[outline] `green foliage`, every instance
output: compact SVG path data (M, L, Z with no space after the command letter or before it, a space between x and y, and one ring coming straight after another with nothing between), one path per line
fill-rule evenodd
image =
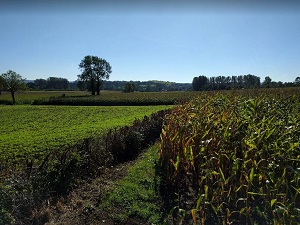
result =
M130 92L134 92L136 88L135 89L135 84L132 82L128 82L125 84L124 91L124 92L129 93Z
M64 78L56 77L49 77L47 80L43 79L35 79L33 83L29 83L27 84L31 89L40 90L67 90L70 86L70 84L68 80Z
M173 189L173 204L179 209L185 211L187 216L180 219L197 221L202 224L225 224L229 223L248 224L291 224L299 220L300 200L299 190L300 184L299 168L300 164L300 144L299 140L300 132L300 109L299 88L284 92L271 90L260 92L244 92L243 96L227 93L202 96L174 109L166 119L161 136L161 163L164 179L169 191Z
M96 56L94 56L86 55L79 65L80 70L81 68L82 74L78 75L79 81L85 83L92 94L93 96L97 91L97 95L101 94L100 93L100 89L102 82L103 79L109 79L110 73L112 72L110 64L105 60Z
M248 89L255 88L259 88L260 86L260 78L254 75L248 74L249 75L229 76L226 77L224 76L211 77L209 78L203 75L196 77L193 78L192 85L194 91L211 90L224 90L237 89L241 89L245 88Z
M172 91L189 91L193 88L192 87L191 83L179 83L153 80L151 81L129 81L132 82L135 86L135 90L139 92L151 92ZM119 91L123 91L125 86L128 81L105 81L104 79L103 84L103 90Z

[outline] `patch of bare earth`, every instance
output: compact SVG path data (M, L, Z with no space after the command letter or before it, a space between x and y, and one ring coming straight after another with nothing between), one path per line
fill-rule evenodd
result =
M104 210L100 210L96 207L102 202L105 197L107 192L111 190L115 187L117 181L118 181L126 176L128 168L134 164L134 160L130 162L123 163L110 168L104 169L103 174L95 179L81 182L76 189L75 189L67 196L61 198L52 203L46 204L44 209L41 209L39 213L41 214L46 212L48 219L47 225L76 225L87 224L91 225L102 224L108 225L117 224L110 216L110 212ZM137 221L128 221L128 224L144 224Z

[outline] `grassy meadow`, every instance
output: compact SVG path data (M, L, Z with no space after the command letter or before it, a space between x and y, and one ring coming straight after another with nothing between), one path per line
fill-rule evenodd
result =
M78 141L88 137L100 135L106 130L113 127L119 127L131 124L136 119L140 119L153 113L168 108L165 106L146 106L142 107L136 106L116 106L106 107L88 106L84 107L80 106L41 106L19 105L13 106L0 106L1 135L0 148L0 158L2 166L9 162L22 160L33 157L40 158L46 153L54 149L59 149L61 146L74 144Z

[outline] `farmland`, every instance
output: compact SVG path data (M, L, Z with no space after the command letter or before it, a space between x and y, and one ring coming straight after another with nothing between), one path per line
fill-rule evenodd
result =
M103 92L98 96L87 96L82 93L55 93L45 92L41 99L42 92L25 97L27 93L23 93L23 98L32 99L26 105L0 106L1 134L0 144L1 168L14 170L20 161L27 162L31 159L38 160L31 172L11 173L16 177L0 181L0 198L2 190L9 190L13 193L10 200L0 204L3 209L2 215L11 216L11 210L19 213L12 216L21 218L18 206L24 204L23 193L33 193L41 198L37 193L52 195L66 194L75 187L76 179L87 176L91 178L101 172L107 161L112 165L130 160L135 157L151 142L160 135L159 158L152 161L151 178L143 178L140 182L155 194L159 189L163 202L163 211L168 213L168 224L298 224L293 221L299 221L300 199L300 88L264 89L212 92L133 93ZM119 190L110 201L120 204L133 194L128 187L121 187L117 190L127 189L130 194L119 195ZM171 104L178 103L174 106L69 106L66 105L110 105L119 104L138 105L157 104L162 102ZM144 118L144 116L168 108L172 110L163 117ZM133 122L135 118L143 119L142 123ZM33 204L39 207L37 202L29 202L28 207ZM54 153L49 158L44 157L50 152ZM96 138L106 133L103 140ZM109 130L114 126L121 130ZM42 105L27 105L35 102ZM147 180L158 182L149 184ZM158 197L146 200L151 202ZM149 143L147 135L152 137ZM25 174L21 179L19 174ZM23 187L23 182L29 185Z
M277 90L269 90L248 92L238 96L231 92L204 95L174 109L172 113L166 118L161 137L161 154L162 175L167 184L165 199L173 198L173 209L180 209L174 220L204 224L296 224L299 220L300 200L300 108L299 89ZM173 197L170 197L170 190L173 190Z
M90 96L90 94L86 92L76 91L30 91L26 92L16 93L16 104L23 104L46 105L74 105L81 106L79 105L90 106L109 106L107 105L116 106L120 105L129 106L159 105L172 105L175 103L180 103L185 102L198 95L200 93L194 92L142 92L126 93L114 91L102 91L99 96ZM11 104L11 98L10 94L6 92L0 95L0 104Z
M87 107L65 106L39 106L18 105L14 106L0 106L1 134L0 148L1 158L1 165L3 166L8 162L14 160L18 161L33 157L38 158L42 156L50 150L59 148L65 145L70 145L87 137L99 135L109 128L124 126L133 122L135 118L141 119L145 116L168 107L164 106L142 107L95 107L91 106Z
M16 95L16 104L31 104L35 101L40 101L55 97L58 97L63 95L74 96L82 96L90 94L86 92L76 91L26 91L24 92L18 92L14 95ZM11 96L9 92L3 92L0 96L0 104L11 104Z

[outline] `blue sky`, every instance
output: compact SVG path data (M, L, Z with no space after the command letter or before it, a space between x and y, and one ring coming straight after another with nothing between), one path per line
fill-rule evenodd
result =
M160 1L111 1L107 3L100 1L60 1L49 3L45 1L29 1L25 4L17 0L12 3L3 3L0 12L0 74L10 69L31 80L53 76L66 78L71 81L76 80L79 73L78 65L85 55L93 55L106 59L112 66L112 73L109 80L158 80L190 83L195 76L204 75L208 77L222 75L226 76L251 74L261 77L262 82L267 75L275 81L292 82L300 73L300 5L292 1L288 1L284 4L279 1L265 1L265 3L242 1L229 1L225 4L217 0L210 3L191 1L176 2Z

